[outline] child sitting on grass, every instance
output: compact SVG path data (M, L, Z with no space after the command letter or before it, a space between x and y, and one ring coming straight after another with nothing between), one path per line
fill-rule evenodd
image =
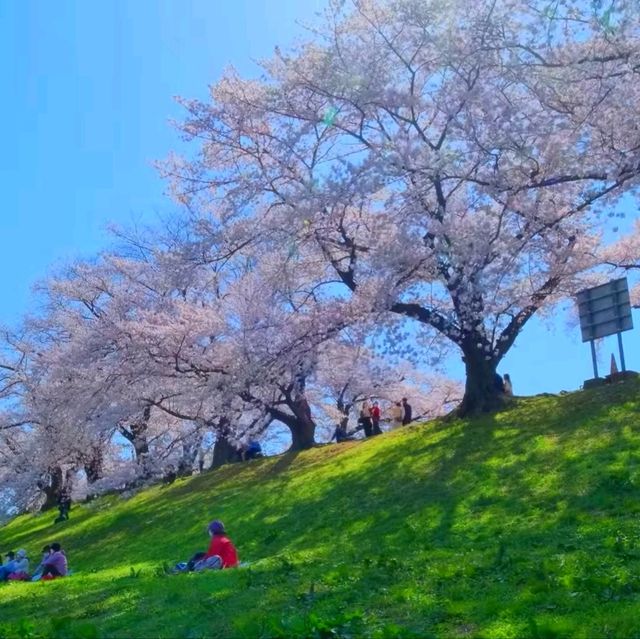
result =
M198 572L208 569L222 569L236 567L239 565L237 551L234 545L226 535L223 523L218 520L213 520L208 527L208 533L211 538L210 544L207 552L201 552L195 553L189 561L177 564L172 571L174 573L191 571Z
M42 576L43 571L45 563L48 558L52 552L51 546L48 544L42 548L42 559L40 563L36 568L31 578L32 581L38 581Z

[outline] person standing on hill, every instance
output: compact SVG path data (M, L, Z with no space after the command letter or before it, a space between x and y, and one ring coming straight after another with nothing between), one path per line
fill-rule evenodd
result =
M59 516L55 518L54 523L60 523L69 519L69 513L71 506L72 501L68 494L64 493L58 498L58 504Z
M392 406L391 411L391 429L395 429L401 426L403 422L404 411L401 402L396 402L394 406Z
M200 446L198 453L198 467L199 473L203 473L204 469L206 452L204 448Z
M368 402L364 401L361 408L359 419L359 424L364 430L365 435L367 438L371 437L373 433L372 422L369 410Z
M370 409L370 415L372 423L372 431L373 435L381 434L380 423L381 412L378 401L374 401L373 405Z
M504 389L504 394L509 397L513 396L513 389L511 379L509 374L505 374L503 383Z
M402 421L402 425L408 425L412 420L412 408L405 396L402 400L403 416Z

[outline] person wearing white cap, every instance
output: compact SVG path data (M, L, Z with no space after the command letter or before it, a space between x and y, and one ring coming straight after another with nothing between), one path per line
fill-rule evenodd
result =
M28 573L29 563L25 549L21 549L16 552L14 559L1 567L0 568L0 581L6 581L11 573Z

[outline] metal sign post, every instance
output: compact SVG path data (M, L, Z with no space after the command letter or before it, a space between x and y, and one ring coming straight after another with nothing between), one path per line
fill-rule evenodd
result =
M622 373L626 372L621 332L633 329L632 315L627 278L620 278L603 285L581 291L577 295L577 299L582 337L582 342L590 341L595 380L599 378L598 373L595 344L595 340L613 334L617 334Z
M591 348L592 360L594 372L594 378L598 378L599 377L598 372L597 361L595 345L595 341L591 339L590 345L591 343Z
M617 334L618 340L619 352L621 364L621 368L622 372L626 372L626 368L625 363L623 345L622 339L622 335L620 332Z

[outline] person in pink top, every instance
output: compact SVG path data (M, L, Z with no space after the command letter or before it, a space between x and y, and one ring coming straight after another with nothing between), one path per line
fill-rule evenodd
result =
M53 543L51 546L51 554L44 560L43 565L42 579L45 580L66 576L68 569L66 556L59 543Z

